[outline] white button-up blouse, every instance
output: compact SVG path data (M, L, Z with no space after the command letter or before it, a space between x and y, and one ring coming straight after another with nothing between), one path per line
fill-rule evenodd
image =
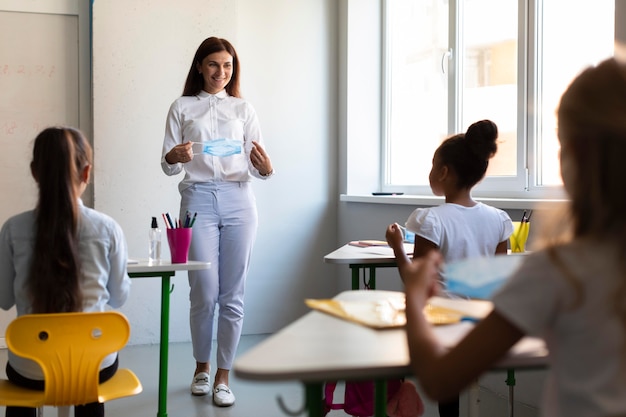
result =
M224 89L216 94L210 94L204 91L195 96L182 96L173 102L168 113L162 152L161 166L166 175L176 175L184 169L185 175L179 186L180 192L195 183L231 181L250 181L252 176L265 180L271 176L262 176L250 161L250 152L253 146L252 140L264 146L258 118L252 105L243 99L230 96ZM242 153L222 157L203 153L201 144L194 145L194 158L188 163L169 164L165 159L165 155L176 145L188 142L204 142L223 138L242 142Z

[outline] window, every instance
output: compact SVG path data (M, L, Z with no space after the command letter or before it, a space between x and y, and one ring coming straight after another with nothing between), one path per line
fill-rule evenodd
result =
M429 194L428 176L434 151L445 138L455 133L464 132L471 123L483 119L492 119L499 127L498 153L490 162L487 176L476 189L481 196L508 197L524 197L559 196L561 183L559 170L555 112L560 96L572 79L583 69L612 55L614 46L614 0L599 0L592 2L557 0L387 0L384 4L383 163L382 187L383 191L402 191L412 194Z

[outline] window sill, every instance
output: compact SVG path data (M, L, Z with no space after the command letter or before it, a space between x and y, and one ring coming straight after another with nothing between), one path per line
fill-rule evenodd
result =
M424 195L398 195L384 196L362 195L354 195L340 194L340 202L368 203L369 204L389 204L419 206L436 206L442 204L444 201L443 197L430 196ZM475 200L502 209L519 209L523 210L530 209L534 209L540 206L543 208L552 208L567 203L569 200L561 199L534 199L512 198L486 198L474 197Z

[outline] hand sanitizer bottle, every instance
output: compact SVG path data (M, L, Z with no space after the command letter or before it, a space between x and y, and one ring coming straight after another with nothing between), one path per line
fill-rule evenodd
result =
M151 227L149 234L149 252L148 256L150 262L159 262L161 258L161 229L158 229L157 218L152 216Z

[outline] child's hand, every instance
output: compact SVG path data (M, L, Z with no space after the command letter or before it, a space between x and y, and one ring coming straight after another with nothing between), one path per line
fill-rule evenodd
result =
M410 262L403 265L399 266L399 271L407 292L407 297L411 292L411 296L418 295L422 295L424 301L439 292L439 288L440 270L443 259L438 250L431 250L426 255L414 259Z
M388 243L391 248L397 248L402 247L403 243L403 235L400 227L397 223L393 223L387 227L385 236Z

